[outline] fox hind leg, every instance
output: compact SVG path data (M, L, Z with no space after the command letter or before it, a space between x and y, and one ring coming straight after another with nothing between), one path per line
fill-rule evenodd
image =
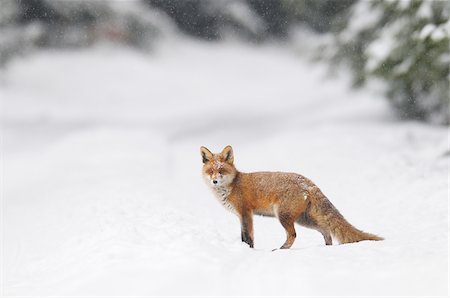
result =
M323 236L325 241L326 246L327 245L332 245L332 238L330 234L331 233L326 232L322 230L319 230L319 233L320 231Z
M281 249L289 249L293 244L296 238L296 233L294 225L295 220L292 219L289 215L290 214L280 212L278 215L278 218L281 224L285 229L286 230L287 238L285 242L280 248Z
M324 228L320 227L311 215L308 208L305 212L303 212L297 220L297 223L302 226L312 229L316 230L322 234L326 245L332 245L332 238L330 233L328 232L326 228Z

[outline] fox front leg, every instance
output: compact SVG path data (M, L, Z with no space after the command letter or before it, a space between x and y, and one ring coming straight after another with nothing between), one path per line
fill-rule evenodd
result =
M249 245L250 249L254 247L253 234L253 223L252 216L251 212L246 212L241 218L241 240Z

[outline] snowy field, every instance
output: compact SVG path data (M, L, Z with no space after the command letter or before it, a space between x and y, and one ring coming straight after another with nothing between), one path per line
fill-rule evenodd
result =
M352 91L345 73L328 79L325 66L310 63L287 47L275 46L252 47L230 43L166 42L149 53L102 45L88 50L43 52L15 60L0 76L2 135L2 263L3 294L7 296L112 296L149 295L352 296L405 295L444 296L448 295L448 153L448 132L446 128L396 120L383 98L374 91ZM297 226L297 240L291 250L270 251L285 242L284 228L273 218L255 217L255 250L241 243L239 220L219 204L202 179L199 146L204 145L216 152L229 144L234 147L236 167L242 171L274 170L299 172L312 179L351 223L362 230L383 236L387 240L326 247L319 233Z

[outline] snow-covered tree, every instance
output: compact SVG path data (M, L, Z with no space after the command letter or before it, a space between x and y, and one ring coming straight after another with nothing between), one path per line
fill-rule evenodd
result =
M303 24L305 24L318 33L326 33L333 29L336 22L339 22L341 18L345 17L347 10L358 0L283 0L285 6L288 10L293 19Z
M38 25L28 26L24 26L20 23L21 17L21 7L19 2L14 0L2 0L0 3L0 67L2 67L13 57L24 53L29 50L40 36L42 31Z
M402 118L425 120L436 123L450 124L449 105L449 65L450 61L449 44L449 24L450 7L448 1L425 0L402 0L400 1L359 1L353 8L348 18L348 22L338 34L332 48L334 58L340 62L344 61L348 63L353 71L355 85L362 85L367 79L378 78L385 82L387 96Z
M164 31L171 30L172 26L169 19L160 13L150 9L140 1L97 1L93 0L73 1L38 0L0 0L0 67L5 65L12 57L19 55L38 47L65 47L69 48L89 46L98 41L110 41L146 48Z
M261 41L273 32L270 32L271 26L259 12L258 10L261 6L254 6L252 1L248 0L229 0L225 1L205 0L144 0L150 9L156 9L163 12L174 22L181 32L188 35L208 40L219 40L231 34L246 40L255 41ZM280 5L281 1L271 1ZM263 3L264 1L256 1Z

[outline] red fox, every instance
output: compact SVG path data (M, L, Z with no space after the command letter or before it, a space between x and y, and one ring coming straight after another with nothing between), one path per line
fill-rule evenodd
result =
M287 234L287 239L280 249L289 249L294 243L296 236L294 223L316 230L322 234L326 245L332 245L332 236L336 238L341 244L369 240L384 240L381 237L358 230L349 223L345 219L315 184L307 178L299 174L278 172L263 172L247 173L239 172L234 165L234 158L232 146L226 146L221 153L213 154L204 146L200 148L203 164L203 177L221 203L239 217L241 225L241 240L246 243L252 248L254 247L253 226L252 214L277 217Z

